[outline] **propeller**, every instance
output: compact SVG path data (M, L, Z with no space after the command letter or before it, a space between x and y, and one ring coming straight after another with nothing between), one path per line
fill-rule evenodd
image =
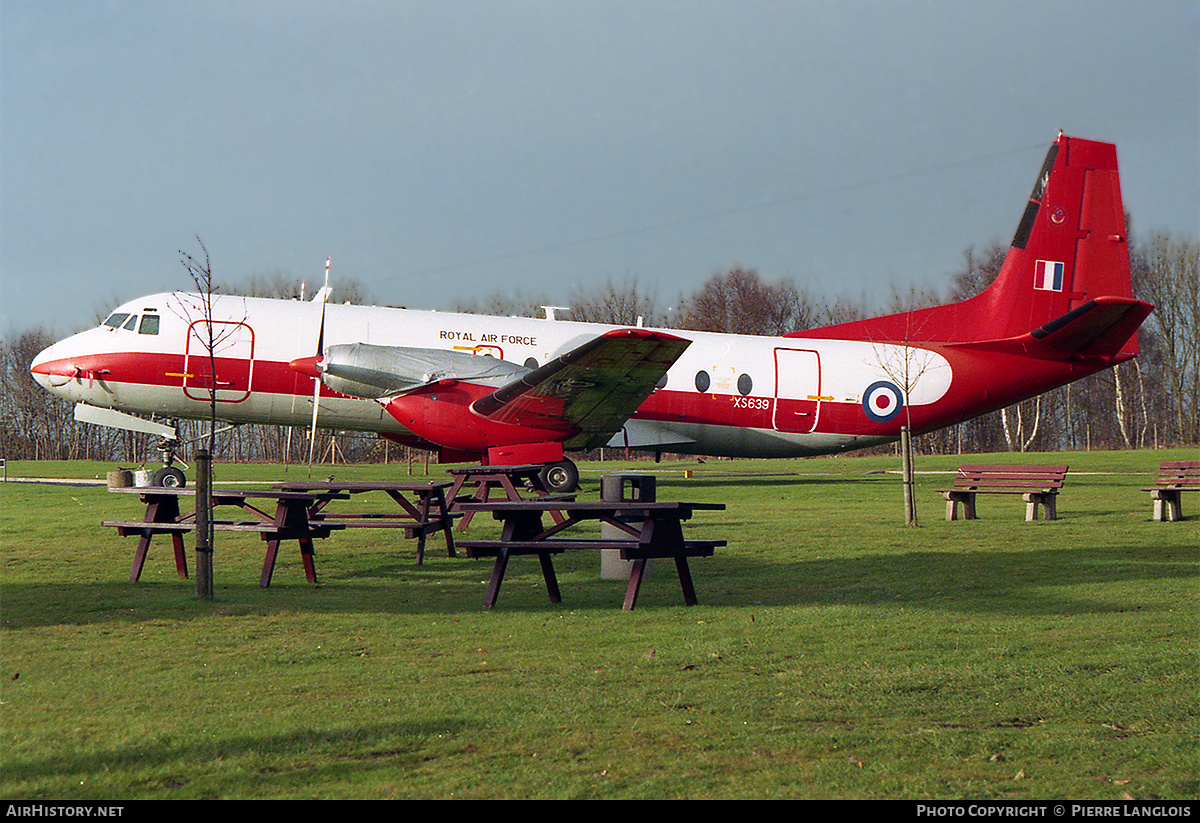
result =
M308 474L311 478L319 408L319 398L322 382L319 374L314 374L313 409L308 460ZM317 358L322 357L324 346L325 307L329 292L329 275L331 258L327 258L325 276L325 285L320 294L321 303L319 329L316 353Z

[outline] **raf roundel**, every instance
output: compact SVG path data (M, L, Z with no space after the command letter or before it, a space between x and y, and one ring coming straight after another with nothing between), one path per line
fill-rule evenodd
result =
M869 386L863 396L863 409L868 418L877 422L888 422L897 416L903 407L903 395L899 387L888 381L877 381Z

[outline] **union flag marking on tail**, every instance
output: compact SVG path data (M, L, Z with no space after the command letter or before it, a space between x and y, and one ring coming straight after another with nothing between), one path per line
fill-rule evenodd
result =
M1063 283L1065 266L1063 262L1038 260L1035 269L1035 279L1034 288L1038 290L1063 291Z

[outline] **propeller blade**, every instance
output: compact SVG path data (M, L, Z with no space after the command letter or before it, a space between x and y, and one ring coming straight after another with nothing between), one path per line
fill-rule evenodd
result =
M314 382L313 403L313 413L310 434L310 445L308 459L308 473L311 478L314 455L316 433L318 421L320 391L322 383L319 373L313 375ZM331 258L327 258L325 276L325 285L321 293L321 305L316 358L320 358L323 354L325 325L325 309L329 291L328 284Z

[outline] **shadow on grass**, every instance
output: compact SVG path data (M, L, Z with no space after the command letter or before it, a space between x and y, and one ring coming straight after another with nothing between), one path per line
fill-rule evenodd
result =
M400 761L419 758L428 738L461 732L468 725L462 720L441 719L420 722L356 726L343 729L303 729L275 736L234 738L213 742L179 745L166 736L162 740L84 753L76 752L23 762L15 757L5 763L4 783L8 786L52 784L67 775L83 774L89 775L126 768L142 772L169 772L178 768L178 776L162 778L158 781L163 789L184 788L197 764L218 760L236 761L247 758L262 762L267 770L278 757L293 761L301 753L328 751L354 753L347 762L345 754L335 757L330 768L340 770L350 766L361 768L363 761ZM307 786L321 783L319 769L305 767L301 777ZM313 756L313 760L330 761L327 757ZM248 775L247 785L253 782L253 775Z
M1197 578L1197 563L1189 551L1130 546L869 554L785 562L758 560L731 553L690 562L701 608L709 607L776 606L890 605L965 613L1023 615L1121 612L1147 607L1146 584ZM408 556L380 562L379 554L362 554L332 562L317 586L306 583L296 569L278 570L272 586L265 590L252 583L252 566L218 570L215 602L197 599L192 581L163 578L161 582L21 583L4 585L1 624L7 630L41 626L190 618L221 614L265 614L288 611L328 614L467 614L481 612L491 562L434 557L417 567ZM599 579L596 552L568 552L554 560L564 602L550 604L536 558L526 557L511 560L495 611L546 612L577 609L620 610L626 582ZM638 611L680 607L683 601L673 563L659 560L639 597Z

